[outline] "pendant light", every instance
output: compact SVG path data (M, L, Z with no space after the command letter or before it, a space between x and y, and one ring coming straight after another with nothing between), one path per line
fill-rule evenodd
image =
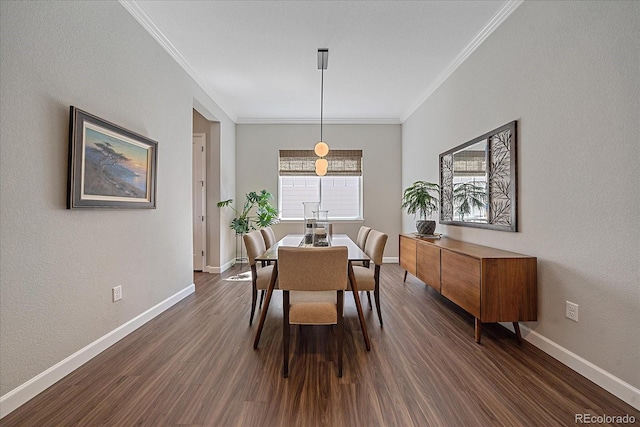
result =
M317 58L318 62L318 67L321 71L321 103L320 126L320 141L316 143L314 150L315 154L320 158L316 160L315 167L315 171L318 176L322 176L326 175L328 168L328 162L324 157L329 153L329 147L323 140L323 101L324 97L323 84L323 74L328 65L328 49L322 48L318 50L318 54Z

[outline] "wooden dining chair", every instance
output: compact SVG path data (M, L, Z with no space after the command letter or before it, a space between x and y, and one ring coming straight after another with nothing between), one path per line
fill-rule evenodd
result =
M337 344L338 376L342 378L343 356L344 324L343 317L344 291L347 287L348 261L348 249L343 246L315 248L281 247L278 250L278 274L279 286L283 293L283 377L288 378L290 330L290 325L337 325Z
M263 291L267 289L269 285L274 266L273 265L261 266L256 264L256 258L266 251L266 246L263 238L261 232L256 230L248 233L243 236L244 243L246 248L248 258L251 269L252 283L252 301L249 324L252 325L257 299L257 291L259 290Z
M353 265L353 270L357 285L358 291L367 291L370 308L371 306L371 299L370 292L373 291L380 324L383 325L380 304L380 267L382 263L384 249L388 238L388 235L376 230L371 230L368 234L364 251L371 260L373 264L374 268Z

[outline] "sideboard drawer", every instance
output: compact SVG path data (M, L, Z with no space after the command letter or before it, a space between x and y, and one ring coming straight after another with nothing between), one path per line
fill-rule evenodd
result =
M441 255L441 294L477 318L480 318L480 311L481 265L480 260L469 256L458 254L450 251L442 250Z

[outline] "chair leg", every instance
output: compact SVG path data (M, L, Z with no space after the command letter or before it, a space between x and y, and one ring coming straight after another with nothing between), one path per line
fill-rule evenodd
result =
M370 309L372 309L372 304L370 291L365 292L367 293L368 300Z
M249 321L250 327L252 324L256 305L257 297L257 289L255 283L252 283L252 301L250 317L250 323Z
M290 334L289 315L289 292L284 290L283 295L283 374L284 378L288 378L289 349Z
M380 305L380 299L379 278L379 270L380 266L376 265L375 278L375 283L374 294L376 305L376 307L381 327L383 326L383 324Z
M259 305L260 310L262 307L262 305L266 291L262 289L261 294Z
M343 315L344 295L344 291L338 291L337 306L338 304L337 315L337 340L338 362L338 377L342 377L343 365L343 354L344 332L344 319Z
M374 295L376 306L377 311L381 327L382 326L383 326L380 304L380 295L379 288L377 285L374 291Z

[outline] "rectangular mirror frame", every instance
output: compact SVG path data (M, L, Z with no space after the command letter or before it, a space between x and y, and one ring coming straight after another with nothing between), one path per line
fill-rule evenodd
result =
M441 196L440 205L440 224L463 226L513 232L517 232L517 146L516 121L512 121L483 135L440 154L439 159ZM486 163L488 170L487 201L487 212L488 222L485 223L453 220L453 154L482 140L487 140L488 147Z

